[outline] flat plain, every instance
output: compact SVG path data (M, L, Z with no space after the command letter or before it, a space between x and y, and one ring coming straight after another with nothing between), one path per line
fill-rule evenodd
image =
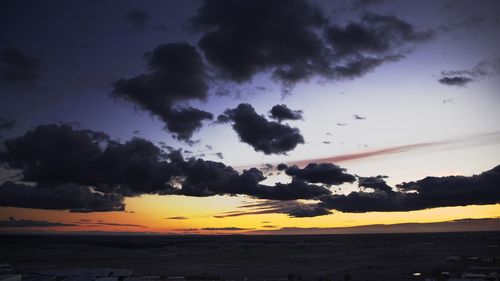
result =
M72 268L94 268L98 267L125 268L134 270L134 275L192 276L219 277L223 279L235 279L286 278L292 274L299 276L304 280L342 280L346 274L350 274L353 280L412 280L413 273L419 272L424 276L436 271L444 271L456 268L458 264L445 261L447 256L499 256L500 232L469 232L465 233L375 234L343 235L259 236L240 235L214 236L205 236L113 235L0 235L0 263L8 263L18 270L24 272L48 272L56 270Z

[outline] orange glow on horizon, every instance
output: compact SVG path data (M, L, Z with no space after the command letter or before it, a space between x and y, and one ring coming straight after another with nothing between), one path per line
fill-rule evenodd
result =
M180 196L165 197L153 195L149 195L138 198L127 198L127 212L72 213L67 211L39 210L16 208L0 208L0 220L6 220L11 216L18 220L42 220L70 224L72 226L39 227L35 228L23 228L20 232L34 231L39 232L49 231L54 232L121 232L171 234L240 234L248 231L277 229L287 227L322 228L347 227L380 224L419 223L439 222L463 219L486 218L496 218L500 216L500 204L490 205L475 205L459 207L447 207L405 212L383 212L349 213L335 212L330 215L307 218L292 218L282 214L261 214L222 218L216 218L215 215L229 211L233 211L249 199L245 197L236 197L222 196L203 198L188 198ZM3 228L3 232L14 229ZM223 230L230 227L232 230ZM203 230L208 228L212 230Z

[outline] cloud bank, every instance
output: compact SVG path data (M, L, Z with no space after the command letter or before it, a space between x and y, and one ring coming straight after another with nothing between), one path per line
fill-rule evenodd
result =
M220 85L224 88L227 82L250 83L255 76L260 75L270 78L281 85L284 92L288 92L297 83L317 79L324 81L359 78L383 64L401 60L416 45L430 40L435 35L433 30L417 30L412 24L394 16L366 13L359 19L343 25L336 24L315 4L305 0L289 0L285 6L279 2L260 0L229 1L204 0L199 8L188 21L188 25L200 38L195 47L185 42L162 44L144 56L148 61L148 71L135 77L119 79L113 83L112 96L129 102L159 118L166 124L165 128L180 140L190 142L193 134L203 126L203 122L212 119L212 113L191 107L178 107L180 102L195 100L207 100L212 85ZM293 111L282 105L277 105L271 111L271 118L280 121L301 119L301 111ZM293 148L301 140L295 136L295 140L287 139L281 148L251 144L257 150L266 153L282 153ZM148 16L139 10L131 10L126 16L133 25L142 25ZM369 5L362 1L358 5Z
M161 45L144 55L148 62L149 72L127 79L120 79L114 82L112 96L119 98L138 106L165 121L166 127L177 139L185 141L190 140L194 132L202 127L202 121L212 119L212 114L192 107L177 107L176 103L195 99L202 100L207 98L208 85L205 80L207 74L202 58L194 47L184 42L179 42Z

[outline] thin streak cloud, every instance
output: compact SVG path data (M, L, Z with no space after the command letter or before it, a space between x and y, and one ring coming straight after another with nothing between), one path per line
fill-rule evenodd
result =
M491 133L483 134L473 136L440 141L432 142L427 142L404 145L389 147L362 152L345 154L334 156L321 158L298 160L300 161L291 161L286 163L291 165L293 164L302 167L310 163L337 163L356 160L391 154L395 154L440 146L443 147L447 146L451 147L456 146L465 147L478 146L487 144L500 143L500 132L495 132Z

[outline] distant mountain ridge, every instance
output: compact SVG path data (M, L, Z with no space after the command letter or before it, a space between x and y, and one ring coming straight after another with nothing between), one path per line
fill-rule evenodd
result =
M494 218L464 219L440 222L424 223L411 223L389 224L380 224L345 227L319 228L311 227L313 228L288 227L269 230L254 230L245 233L247 234L264 234L287 235L327 234L365 234L388 233L418 233L441 232L459 232L482 231L500 231L500 217Z

